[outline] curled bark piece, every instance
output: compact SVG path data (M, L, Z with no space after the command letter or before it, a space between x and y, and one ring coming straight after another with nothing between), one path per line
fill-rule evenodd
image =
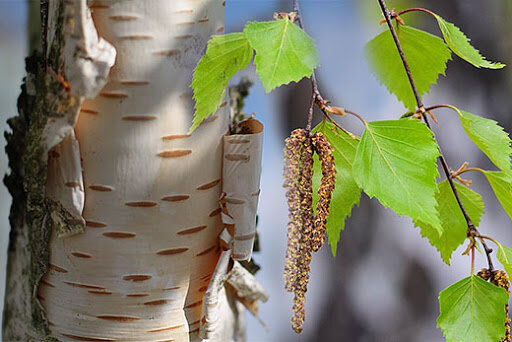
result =
M46 187L46 196L62 206L65 211L69 214L69 219L58 214L59 210L52 211L52 218L54 222L60 222L57 226L57 233L59 237L82 232L85 225L85 220L81 217L84 206L85 197L80 159L80 153L78 143L72 130L70 135L64 139L61 143L54 147L49 154Z
M48 70L50 76L62 83L67 94L65 101L60 107L62 111L48 120L43 132L44 144L47 151L57 144L70 134L77 120L81 104L85 98L93 98L106 83L108 74L115 61L116 51L112 45L98 35L91 16L91 12L87 6L87 0L78 0L71 2L64 1L64 15L66 19L64 33L64 47L62 52L64 57L64 76L60 75L58 71ZM51 1L50 6L56 6L57 1Z
M336 169L333 154L333 148L323 134L318 132L313 135L312 140L313 145L318 155L321 165L322 176L321 183L318 190L318 197L319 197L316 208L316 216L314 222L314 228L311 243L313 252L318 251L322 246L325 240L325 235L330 205L331 197L334 190L336 178Z
M222 252L218 261L214 272L203 298L201 314L200 329L199 335L201 339L205 339L211 342L232 341L233 329L231 328L237 320L237 316L230 307L230 305L224 285L227 276L231 253L231 249Z
M234 224L233 251L231 257L235 260L247 260L251 258L256 229L256 216L260 186L261 164L263 133L263 126L258 120L250 119L240 124L247 128L247 134L240 134L224 136L223 182L223 189L225 205L227 212L232 219Z

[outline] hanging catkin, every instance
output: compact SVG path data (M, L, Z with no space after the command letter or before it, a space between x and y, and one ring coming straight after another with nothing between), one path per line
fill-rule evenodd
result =
M302 332L305 318L305 297L309 280L311 257L312 252L320 249L325 238L325 232L331 196L334 186L336 174L332 152L333 150L326 138L320 132L310 136L308 132L302 129L296 129L285 142L284 185L289 206L288 245L286 256L284 276L286 290L294 293L292 324L292 328L298 333ZM322 180L318 192L320 198L317 204L317 217L313 211L313 188L312 184L313 174L313 155L316 150L321 164Z

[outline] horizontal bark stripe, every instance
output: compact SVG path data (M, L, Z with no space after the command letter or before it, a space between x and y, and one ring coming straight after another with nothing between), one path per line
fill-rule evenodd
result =
M215 245L213 246L212 246L203 251L198 253L198 254L195 255L197 256L202 256L207 254L216 249L218 247Z
M188 26L195 25L195 22L181 22L176 25L180 26Z
M113 15L115 16L110 16L109 19L116 21L131 21L139 19L139 17L134 15Z
M123 85L149 85L150 83L150 81L140 80L124 80L119 82Z
M158 203L150 201L136 201L132 202L125 202L125 205L131 207L153 207L157 205Z
M174 36L175 39L188 39L193 37L193 35L177 35L179 36Z
M80 110L81 113L94 114L98 114L99 112L95 110L82 108Z
M86 225L87 227L98 228L102 228L107 227L107 224L101 222L86 220Z
M127 232L106 232L101 235L111 238L119 239L128 238L132 238L136 237L136 235L135 233Z
M192 152L192 150L167 150L169 151L164 151L157 154L159 157L166 158L173 158L180 157L191 154Z
M124 323L131 322L140 320L140 318L132 316L104 315L99 315L95 318L111 321L121 322Z
M202 124L207 124L213 122L218 119L218 116L217 115L213 115L213 116L208 117L210 118L205 119L200 123Z
M199 328L197 328L195 329L190 331L189 334L193 334L199 332Z
M181 328L185 326L186 325L182 324L180 325L174 326L157 329L147 331L150 333L152 333L161 332L173 330Z
M221 181L221 179L218 179L211 182L201 185L195 189L199 190L206 190L214 187L220 183Z
M95 294L107 295L111 295L112 293L113 292L105 291L89 290L88 293Z
M52 270L53 270L60 273L69 273L67 272L69 271L64 268L50 263L49 265L49 269Z
M152 276L150 275L132 274L133 275L129 275L123 276L123 280L127 281L140 282L148 280L152 278Z
M145 297L149 296L149 294L143 293L135 293L133 294L127 294L126 297Z
M50 287L55 287L54 285L43 279L41 279L39 283Z
M189 250L189 248L177 248L173 249L169 249L163 250L157 252L157 255L171 255L180 254L185 252Z
M208 288L208 286L204 286L200 288L199 287L198 292L203 293L201 292L206 292Z
M116 341L116 340L108 338L93 337L89 337L85 336L75 335L63 333L61 333L62 336L75 340L79 341L98 342L109 342Z
M223 33L225 28L223 27L219 27L216 31L216 33Z
M102 97L107 98L111 98L115 99L126 98L128 97L128 94L119 92L101 92L99 95Z
M251 194L251 196L259 196L261 192L261 189L259 189L259 190Z
M206 224L201 226L199 226L187 229L177 232L178 235L187 235L196 233L201 231L207 228Z
M176 55L180 53L180 51L175 49L168 49L170 50L165 50L155 51L152 53L153 55L162 56L172 56Z
M232 140L228 140L226 141L230 144L243 144L250 143L250 140L244 139L230 139Z
M123 116L121 119L124 121L153 121L157 119L157 117L153 115L126 115L128 116Z
M222 212L222 208L218 208L214 210L209 214L209 217L213 217L218 215Z
M90 5L89 8L94 9L107 9L111 7L107 5L98 4L94 4L94 3Z
M174 13L181 14L188 13L192 13L195 11L192 9L182 9L184 10L179 10Z
M236 204L238 205L247 203L245 202L247 201L240 199L232 198L226 197L225 199L226 203L232 204Z
M174 195L172 196L166 196L161 199L162 201L177 202L186 200L190 198L190 196L188 195Z
M90 289L100 290L104 290L107 288L103 287L94 285L91 285L79 283L67 281L63 281L63 283L76 287Z
M224 156L226 160L231 161L238 161L247 162L250 160L250 156L249 155L241 154L227 154Z
M73 252L70 254L78 258L84 258L89 259L87 258L91 258L93 257L89 254L88 254L81 252Z
M115 189L111 186L96 184L94 184L89 186L89 189L96 191L103 192L110 192L114 190Z
M184 309L187 309L196 307L201 305L202 304L202 300L186 305L185 307L184 305Z
M178 286L176 286L174 287L164 288L163 291L176 290L180 289L182 287Z
M201 23L207 22L210 20L207 18L203 19L200 19L196 22Z
M74 187L81 188L81 183L77 182L66 182L65 185L67 187Z
M176 134L174 135L170 135L164 136L163 135L162 140L167 141L171 140L180 139L188 138L192 135L188 134Z
M172 301L165 299L159 299L161 300L157 300L146 302L144 302L144 305L154 306L159 305L163 305L167 304Z
M254 238L256 234L257 233L254 233L245 235L238 236L234 236L234 239L240 241L249 240Z
M192 322L188 325L193 325L197 324L201 322L201 320L197 320L197 321Z
M227 105L227 101L224 101L224 103L223 101L219 107L220 108L222 108L226 106Z
M120 39L123 40L150 40L154 38L153 36L149 35L136 34L134 35L129 35L117 37Z

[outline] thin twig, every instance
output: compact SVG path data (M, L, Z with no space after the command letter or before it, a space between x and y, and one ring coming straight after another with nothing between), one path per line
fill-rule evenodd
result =
M400 16L403 14L410 12L417 11L426 13L434 17L434 18L436 17L435 13L429 10L422 8L410 8L401 11L397 13L396 12L396 16Z
M426 125L432 131L428 118L425 114L426 110L423 104L415 83L397 34L392 22L391 14L388 9L384 0L378 0L383 14L384 14L387 24L389 28L403 64L416 100L417 106L423 117ZM470 236L477 237L480 235L469 216L461 200L451 176L451 173L446 160L438 143L440 155L439 159L440 159L444 172L461 210L464 216L468 226L467 235ZM488 248L483 239L480 239L487 255L490 270L493 271L493 265L490 256L492 249Z

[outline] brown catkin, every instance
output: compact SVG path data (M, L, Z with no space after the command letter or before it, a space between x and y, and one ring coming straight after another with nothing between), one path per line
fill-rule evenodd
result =
M323 134L318 132L313 135L312 140L313 145L318 155L321 165L322 176L321 183L318 190L318 201L316 207L316 216L314 222L314 232L312 236L312 251L316 252L321 248L324 242L328 216L329 216L329 212L331 197L334 190L336 178L336 171L333 154L333 148Z
M311 136L306 130L298 129L292 132L285 142L284 184L289 210L288 235L288 246L286 255L284 275L286 291L294 292L292 323L292 328L298 333L302 333L305 316L305 297L310 277L311 254L321 249L325 236L326 224L329 213L329 206L336 176L336 172L332 153L333 149L325 137L319 132ZM313 206L313 167L314 161L313 156L316 150L321 164L322 176L321 184L318 191L319 199L317 206L317 216L314 215Z
M300 258L300 242L302 238L300 230L302 225L301 208L301 196L299 187L301 156L302 147L307 137L306 131L302 129L297 129L292 132L290 136L285 141L285 146L284 153L285 157L284 164L284 183L283 185L286 190L286 196L288 203L289 211L288 234L287 232L288 244L286 255L284 274L285 284L285 289L290 292L296 287L296 283L298 272L297 262Z

